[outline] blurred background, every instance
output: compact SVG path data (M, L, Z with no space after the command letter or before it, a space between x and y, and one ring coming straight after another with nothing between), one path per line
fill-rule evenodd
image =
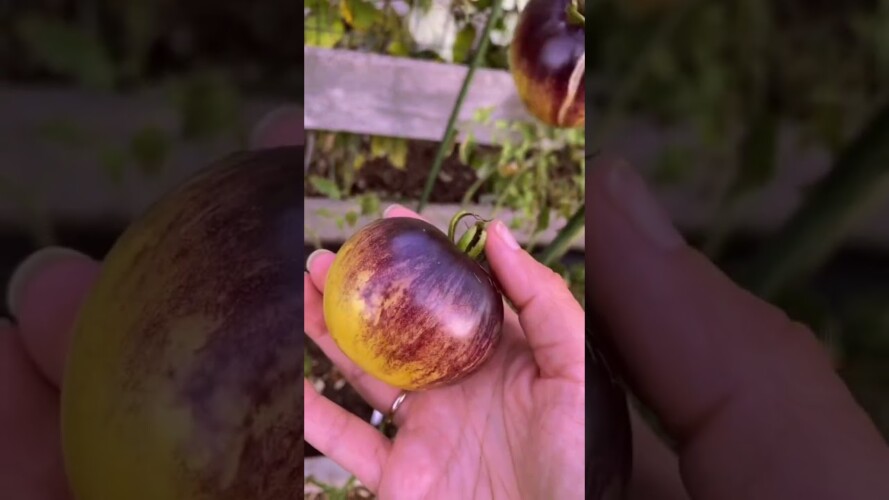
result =
M782 307L790 316L811 326L833 354L836 367L885 434L889 436L889 237L889 25L889 1L760 1L630 0L622 2L586 0L592 26L588 33L588 105L597 110L587 117L588 146L623 155L642 168L686 235L743 286Z
M524 0L505 0L490 32L484 31L495 5L494 0L311 0L305 7L307 160L306 179L307 250L322 246L332 249L391 200L426 208L431 217L462 205L508 217L529 249L547 248L583 202L583 164L579 151L605 151L625 157L642 171L687 237L740 283L808 325L832 352L838 370L887 437L889 433L889 116L889 0L820 1L816 0L587 0L587 115L585 137L544 127L523 114L508 71L508 47ZM326 395L366 418L370 412L311 344L305 372ZM441 173L430 173L467 68L482 41L489 43L458 118L455 146L445 152ZM580 296L583 289L582 246L577 232L563 257L552 263ZM327 494L359 495L330 487Z
M0 1L0 282L5 283L15 264L38 246L54 244L70 246L100 259L127 224L157 198L197 170L232 151L245 148L252 128L270 109L302 101L302 53L294 41L294 29L301 24L298 4L287 1L246 2L234 0L208 1L131 0L126 2L101 0Z
M62 244L101 258L128 222L161 194L210 161L247 144L251 129L267 112L283 104L305 103L307 124L306 193L306 248L337 248L344 238L394 200L414 207L425 199L424 214L436 220L460 205L508 218L528 248L547 249L583 205L584 151L603 150L626 157L642 170L689 239L744 285L810 325L832 351L841 374L885 434L889 436L889 121L889 0L708 0L585 0L589 18L586 133L552 129L529 119L516 99L507 62L508 46L524 0L506 0L486 35L495 0L311 0L307 2L218 0L129 0L0 0L0 279L4 284L16 262L41 245ZM466 70L483 39L488 45L456 124L461 133L430 185L427 180ZM366 418L371 412L311 345L305 371L328 396ZM582 230L553 264L583 299ZM302 9L305 47L301 53L294 40ZM330 497L365 493L317 485Z

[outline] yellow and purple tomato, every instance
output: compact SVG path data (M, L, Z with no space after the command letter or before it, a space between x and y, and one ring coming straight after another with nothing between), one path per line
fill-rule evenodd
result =
M521 13L509 51L510 68L520 97L533 116L547 124L563 128L583 127L585 119L585 30L582 22L574 22L568 12L573 0L530 0Z
M324 317L331 336L343 352L362 369L379 380L406 390L420 390L454 384L476 371L490 358L500 340L504 310L502 297L491 277L481 265L436 227L422 220L411 218L389 218L372 222L354 234L340 249L328 273L324 296Z

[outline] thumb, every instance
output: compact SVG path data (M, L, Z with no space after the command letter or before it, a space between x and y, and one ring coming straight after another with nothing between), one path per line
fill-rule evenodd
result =
M641 399L650 405L679 442L682 474L691 496L699 498L873 498L872 491L886 491L885 469L889 462L886 445L869 418L834 371L826 351L808 329L791 321L785 313L735 285L721 270L684 241L639 175L623 162L603 160L592 171L588 183L587 260L592 296L590 304L603 315L609 335L628 369L628 377Z
M485 248L487 258L506 295L517 309L519 320L543 377L568 379L584 383L584 314L582 308L572 295L565 282L558 274L540 263L520 247L504 223L496 220L489 227L489 233Z
M100 267L99 263L84 255L66 248L49 247L34 253L19 265L9 283L7 295L9 311L15 318L23 346L40 371L55 388L61 387L66 359L78 311L89 290L98 278Z

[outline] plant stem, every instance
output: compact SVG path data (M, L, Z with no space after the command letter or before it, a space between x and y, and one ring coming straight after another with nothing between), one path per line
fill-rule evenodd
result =
M885 103L875 114L854 140L846 146L825 178L818 183L799 209L779 232L764 245L745 273L743 282L750 290L767 299L773 298L791 284L804 278L829 258L857 222L881 201L889 190L889 103Z
M474 260L479 260L483 255L487 237L486 222L478 221L470 227L457 243L458 248Z
M456 232L456 228L459 221L468 216L474 216L466 210L460 210L453 216L449 223L448 234L448 239L453 242Z
M492 168L491 172L477 178L469 188L468 188L461 201L462 206L468 205L472 199L478 191L493 175L495 172Z
M459 210L452 218L449 224L448 233L449 240L453 242L456 232L456 228L459 221L466 217L475 217L476 223L471 226L455 244L462 251L469 255L472 259L477 260L482 256L487 238L487 222L476 215L464 210Z
M417 206L417 212L421 213L427 203L433 189L435 181L439 174L447 151L450 151L453 140L456 133L456 122L475 72L486 54L489 43L490 34L496 21L500 16L502 9L502 0L494 0L491 14L487 20L479 45L475 52L456 102L452 110L443 139L439 147L427 180L424 190Z
M550 243L541 253L538 259L541 263L548 266L552 264L566 253L571 243L577 236L584 227L585 221L585 204L582 204Z

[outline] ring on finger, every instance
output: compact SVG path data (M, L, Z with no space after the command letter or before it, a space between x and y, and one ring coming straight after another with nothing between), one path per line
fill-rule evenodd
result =
M408 391L402 391L393 402L388 413L384 415L383 413L378 410L374 410L370 421L371 425L378 427L385 422L393 422L394 420L395 414L403 404L408 394Z

